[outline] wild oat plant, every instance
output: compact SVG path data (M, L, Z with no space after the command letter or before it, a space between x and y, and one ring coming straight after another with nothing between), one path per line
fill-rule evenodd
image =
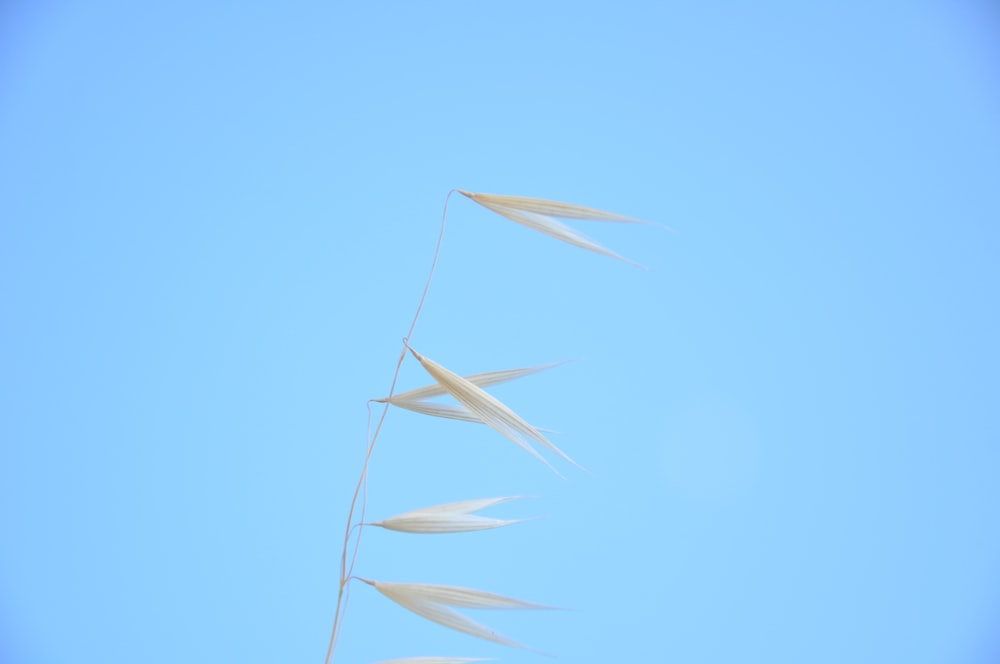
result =
M522 521L497 519L476 514L482 510L518 497L482 498L424 507L372 522L365 522L368 472L372 454L391 405L435 417L486 424L561 476L558 470L539 452L538 447L579 468L575 461L551 442L544 434L483 389L551 368L556 364L460 376L408 345L425 301L441 249L450 198L455 192L510 220L580 248L638 265L586 237L557 219L636 223L651 223L592 208L534 198L454 191L446 199L438 240L428 279L403 345L387 397L370 400L383 408L372 433L370 408L367 452L351 503L345 529L336 607L325 664L333 662L350 583L354 579L370 586L390 600L424 618L454 630L507 646L532 650L457 612L455 608L490 609L546 609L550 607L480 590L456 586L378 581L353 575L363 529L369 526L408 533L437 534L468 532L508 526ZM433 384L396 394L395 389L401 368L407 356L412 356L433 380ZM479 658L459 657L419 656L383 661L378 664L455 664L483 661ZM430 401L449 394L458 403L450 404Z

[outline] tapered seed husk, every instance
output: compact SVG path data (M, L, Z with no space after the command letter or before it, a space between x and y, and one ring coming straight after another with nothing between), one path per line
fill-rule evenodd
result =
M358 577L361 581L376 588L379 592L401 606L420 616L454 630L507 646L529 650L533 649L517 642L453 610L450 606L480 609L551 609L551 607L474 589L454 586L406 583L380 582Z
M369 524L395 531L424 534L444 534L477 531L501 527L518 523L524 519L506 520L480 516L473 513L494 505L515 499L519 497L505 497L501 498L478 499L450 503L413 510Z
M428 373L458 401L484 422L510 440L530 453L559 475L557 470L534 449L525 439L529 439L542 445L562 458L581 468L575 461L552 443L535 428L490 394L458 375L410 348L410 351Z

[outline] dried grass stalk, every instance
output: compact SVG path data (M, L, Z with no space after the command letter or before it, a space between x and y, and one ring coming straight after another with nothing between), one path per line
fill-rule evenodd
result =
M369 524L395 531L426 534L438 534L477 531L510 525L524 521L525 519L505 520L479 516L473 513L501 503L520 498L519 496L461 501L414 510Z
M452 586L406 583L378 582L358 577L361 581L374 587L382 594L401 606L420 616L449 628L499 644L528 650L532 649L508 638L448 607L483 609L550 609L555 608L474 589Z
M575 461L552 443L537 429L528 423L497 399L471 382L418 353L413 348L408 349L425 369L441 386L480 420L491 427L510 440L530 453L559 475L558 471L531 446L528 440L534 441L542 445L565 460L582 469Z
M593 208L548 200L533 198L469 192L457 190L463 195L492 211L513 221L572 245L603 255L611 257L645 269L645 267L610 250L555 219L555 217L596 221L650 224L644 221Z
M455 611L452 607L476 609L546 609L550 607L473 589L440 585L378 582L353 575L353 571L363 526L353 541L353 554L348 562L355 515L360 501L361 524L414 533L451 533L494 528L518 522L478 516L476 512L514 497L470 500L417 509L373 523L364 524L369 462L387 413L386 407L369 439L367 455L353 496L345 530L336 608L326 659L327 664L332 663L346 600L345 589L354 578L374 587L382 594L409 611L454 630L507 646L530 649ZM555 365L490 372L461 377L415 351L405 342L407 348L437 383L376 401L439 417L485 423L533 455L558 474L556 470L530 443L535 442L574 465L580 466L543 436L541 431L529 424L482 388L532 374ZM635 263L600 245L560 222L555 218L632 223L650 223L597 209L542 199L466 192L459 190L461 194L492 211L511 220L575 246L631 263ZM379 664L463 664L485 660L475 658L433 657L426 656L387 660ZM425 301L441 248L447 214L447 201L430 273L406 339L411 338ZM457 405L432 403L428 400L448 393L458 401ZM397 364L390 389L393 393L405 356L405 350Z

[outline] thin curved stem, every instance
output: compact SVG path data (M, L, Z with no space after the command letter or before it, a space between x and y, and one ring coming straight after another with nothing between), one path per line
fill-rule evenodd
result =
M411 338L427 297L437 264L443 241L450 198L456 190L452 190L447 195L442 216L441 226L429 274L416 311L407 334L403 341L403 348L395 368L386 403L376 425L374 433L370 436L362 470L352 498L345 530L343 549L341 558L337 600L334 619L325 664L331 664L333 658L346 604L344 600L345 590L352 576L364 528L364 515L367 503L367 479L370 462L377 440L389 410L389 401L394 393L403 362L406 358L408 343ZM358 530L349 569L347 562L357 503L361 496L361 523L357 524ZM369 403L369 418L371 412Z

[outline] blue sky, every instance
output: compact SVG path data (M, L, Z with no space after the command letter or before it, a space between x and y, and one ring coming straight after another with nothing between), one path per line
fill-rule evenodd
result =
M984 663L1000 658L1000 407L998 292L1000 273L1000 14L986 2L702 3L645 2L363 3L33 3L13 1L0 12L0 659L19 664L146 662L321 662L332 619L344 518L365 450L366 400L384 395L431 261L444 197L451 188L565 200L656 221L675 229L573 224L651 270L647 272L558 243L455 197L438 272L412 342L419 351L460 373L580 360L494 391L593 473L563 467L565 482L488 428L391 411L373 460L368 514L376 518L440 502L503 495L537 496L495 509L494 516L546 518L497 531L442 537L366 532L356 572L371 579L465 585L571 609L544 613L480 613L474 617L565 662ZM430 654L546 661L428 624L357 583L335 661L348 663ZM399 379L404 390L428 381L411 359Z

